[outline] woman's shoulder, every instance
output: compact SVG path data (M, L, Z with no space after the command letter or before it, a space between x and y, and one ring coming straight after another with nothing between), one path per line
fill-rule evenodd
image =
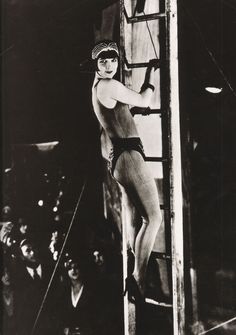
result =
M97 89L97 96L101 101L105 106L106 104L106 103L104 104L104 98L107 98L112 97L118 92L120 92L121 88L120 86L122 85L120 82L114 79L109 79L105 78L107 79L102 79L99 83Z
M117 86L122 85L118 80L111 78L113 79L106 78L104 78L99 81L98 86L101 89L106 88L106 89L110 87L111 88L116 88Z

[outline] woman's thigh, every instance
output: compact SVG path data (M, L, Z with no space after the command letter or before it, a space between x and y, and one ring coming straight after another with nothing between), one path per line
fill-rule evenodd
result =
M149 170L147 165L140 153L136 151L124 151L120 156L117 161L116 166L114 172L114 176L117 181L125 188L126 192L138 211L142 217L150 217L150 215L156 215L160 213L159 200L157 188L156 184L152 175Z

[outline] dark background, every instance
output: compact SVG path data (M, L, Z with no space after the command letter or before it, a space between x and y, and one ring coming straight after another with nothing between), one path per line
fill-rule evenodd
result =
M6 187L12 188L5 202L11 199L13 192L16 204L32 199L36 200L43 188L41 180L45 169L51 171L57 181L59 167L68 178L66 186L68 192L67 207L73 207L84 176L88 174L92 189L90 202L102 209L101 201L93 201L96 194L93 189L102 173L99 144L99 128L91 106L91 85L94 74L82 71L81 64L90 58L91 49L94 43L94 24L100 25L102 9L117 1L105 0L60 0L56 1L52 0L6 0L1 2L2 12L2 110L3 168L18 167L6 181ZM231 234L235 213L234 209L236 185L236 162L235 158L236 150L235 126L236 122L235 102L236 72L236 6L234 0L179 0L178 4L180 99L183 145L184 150L186 133L189 132L191 141L198 145L196 149L190 148L187 153L191 166L191 178L189 188L193 193L194 207L196 211L196 233L199 241L206 239L207 244L209 234L217 232L216 245L219 242L222 218L227 213L228 235L235 236ZM59 144L51 154L36 153L35 149L24 148L20 145L58 140ZM214 86L224 88L220 94L206 93L205 86ZM23 188L28 191L21 196ZM117 37L119 32L116 25ZM203 215L200 220L198 214ZM218 249L220 253L221 244Z
M20 162L21 148L14 149L15 145L58 140L59 144L55 154L54 164L62 165L66 172L78 176L90 166L99 166L99 128L91 107L91 90L92 74L81 72L80 64L89 59L91 48L94 42L93 24L99 24L102 9L116 1L102 0L67 0L51 1L6 0L1 2L2 12L2 111L3 167L6 168L12 165L16 151ZM191 137L198 145L192 157L193 167L193 185L196 197L209 196L209 192L228 192L229 188L235 192L235 144L235 131L236 43L236 6L234 0L209 0L193 1L179 0L179 39L180 97L181 114L184 126L190 129ZM223 92L217 95L205 92L205 86L223 87Z
M101 9L116 1L102 0L93 1L89 0L78 1L70 0L49 1L5 0L2 4L2 115L5 144L43 142L57 140L83 146L92 141L93 136L97 129L96 121L91 112L90 91L91 75L80 73L80 64L90 57L90 51L94 41L93 24L99 20ZM215 0L189 1L179 0L179 38L180 46L179 50L181 87L183 91L183 103L190 107L193 120L194 132L196 139L208 137L211 142L209 134L213 135L213 143L219 133L219 127L229 130L234 126L235 116L234 110L235 104L235 97L231 92L208 53L213 54L218 65L223 71L235 91L236 78L235 61L236 53L235 40L236 16L235 2L231 0ZM216 98L205 92L204 88L207 84L225 87L223 94ZM225 110L220 114L218 110L222 105Z
M64 226L68 227L84 178L88 176L88 182L76 222L82 221L80 235L75 230L74 239L79 235L84 243L99 231L101 238L111 233L103 217L102 183L102 166L99 139L100 130L91 106L91 85L94 74L82 71L80 64L89 59L94 40L93 25L101 22L101 9L117 1L105 0L2 0L1 56L2 70L1 94L2 156L3 160L2 169L11 168L10 172L2 173L4 183L3 204L10 204L16 216L27 214L29 219L48 240L50 236L49 225L55 226L55 216L52 210L59 191L63 190L64 194L59 206L59 214L67 213L62 219ZM187 189L190 194L191 224L195 264L198 271L200 303L207 303L234 308L235 284L227 280L227 270L236 272L235 266L236 262L235 242L236 198L236 126L236 4L234 0L178 0L178 6L180 97L181 125L184 162L187 156L189 171ZM26 144L59 140L59 144L52 152L43 153ZM204 89L208 86L224 88L220 94L211 94ZM226 280L223 285L214 273L223 268ZM48 205L40 209L36 202L44 198ZM85 226L90 227L89 238L83 230ZM224 294L226 286L231 294ZM63 184L61 176L66 176Z

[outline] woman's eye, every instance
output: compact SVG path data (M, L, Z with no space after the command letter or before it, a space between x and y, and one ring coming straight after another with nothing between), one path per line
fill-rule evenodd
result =
M115 58L111 60L113 61L111 62L117 62L117 59Z

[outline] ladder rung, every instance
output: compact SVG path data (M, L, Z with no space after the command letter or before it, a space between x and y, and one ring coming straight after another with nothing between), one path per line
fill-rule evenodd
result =
M163 111L160 109L154 109L146 108L134 107L130 109L132 115L144 115L157 114L161 114Z
M164 162L162 163L168 162L168 158L160 157L147 157L146 155L145 160L145 161L152 162Z
M171 260L171 256L165 253L161 252L152 251L152 255L156 257L154 258L166 260Z
M160 205L160 209L165 210L170 210L170 208L169 207L162 204Z
M164 18L166 17L166 13L155 13L143 15L137 16L133 16L129 17L125 8L124 9L124 13L126 20L128 24L131 23L136 23L144 21L156 20L157 19Z
M149 304L155 305L156 306L168 308L172 308L173 306L174 305L162 302L159 302L153 299L149 298L145 298L145 302Z
M135 63L129 63L126 57L124 57L125 65L129 68L137 68L148 67L150 63L149 62ZM158 60L157 68L160 68L160 60Z

